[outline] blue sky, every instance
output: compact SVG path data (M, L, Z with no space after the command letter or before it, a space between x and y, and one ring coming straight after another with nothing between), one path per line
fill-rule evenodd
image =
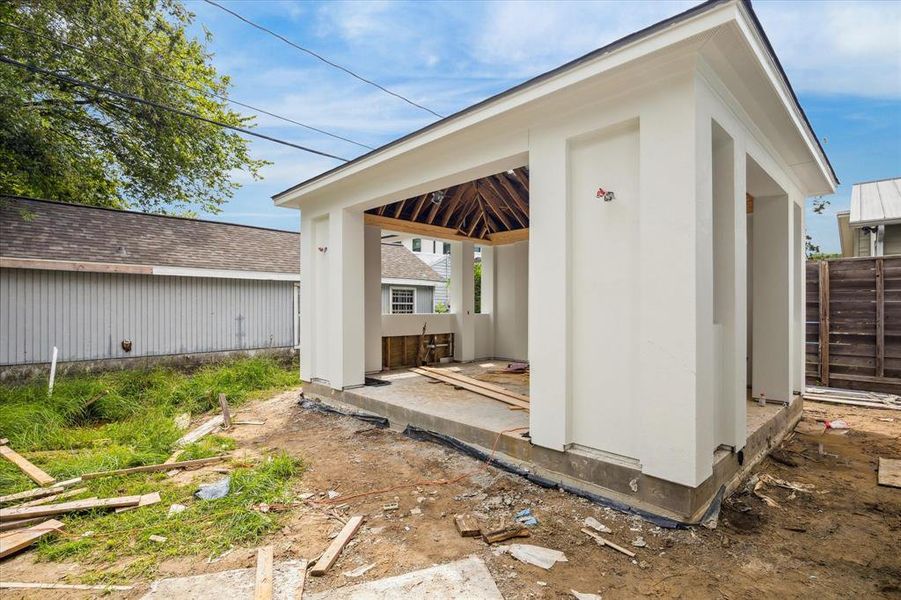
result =
M442 114L446 115L691 6L697 2L308 2L255 0L224 2L229 8ZM842 182L823 216L808 211L808 232L824 251L839 251L834 212L848 208L852 182L901 176L901 2L832 2L759 0L753 4L798 95ZM201 36L205 27L213 36L207 46L220 73L231 76L233 98L376 147L431 122L435 117L356 80L198 0L186 4L197 16L191 33ZM296 230L300 222L296 210L274 208L269 196L334 165L335 161L260 140L252 140L253 155L274 163L263 170L263 181L253 181L243 172L233 174L244 185L219 215L201 217L262 226ZM256 122L260 132L350 158L366 150L262 115Z

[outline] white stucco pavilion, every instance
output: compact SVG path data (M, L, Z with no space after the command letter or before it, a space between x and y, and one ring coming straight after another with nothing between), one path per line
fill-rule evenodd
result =
M838 181L751 7L743 0L713 0L605 47L274 196L277 205L301 209L301 379L341 392L364 386L364 374L381 368L381 336L418 333L427 318L430 331L446 329L455 333L455 357L462 362L489 357L529 360L531 366L529 426L532 446L547 454L546 467L586 458L606 466L575 478L614 494L630 494L621 484L633 474L672 486L634 500L687 517L746 462L748 394L781 403L797 414L804 382L804 204L807 197L834 192ZM452 242L451 315L380 315L378 244L383 230L419 234ZM417 198L450 203L454 187L504 173L514 182L516 173L527 176L527 226L501 226L500 217L472 227L449 218L425 223ZM483 314L473 314L472 261L474 244L483 247ZM697 491L687 503L675 508L662 496ZM734 468L716 470L724 453ZM614 192L606 201L599 190Z

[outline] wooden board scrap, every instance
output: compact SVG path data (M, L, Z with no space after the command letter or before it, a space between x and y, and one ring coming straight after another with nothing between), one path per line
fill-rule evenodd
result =
M600 545L607 546L624 554L630 557L635 557L635 553L612 542L604 538L590 529L586 528L582 528L581 531L594 539Z
M179 447L195 442L223 425L224 419L223 415L220 414L213 417L201 425L178 440L175 445Z
M57 480L39 468L10 448L4 444L0 448L0 454L6 459L14 464L36 483L44 488Z
M310 571L310 575L319 576L324 575L337 559L346 545L352 538L363 522L363 516L353 516L346 523L338 535L316 562Z
M82 479L86 480L99 478L109 476L119 476L142 472L167 471L171 469L182 469L198 467L222 461L226 456L211 457L170 463L163 463L151 465L146 465L128 468L109 471L105 471L83 474Z
M229 407L225 393L219 393L218 400L220 407L223 420L223 428L227 430L231 428L231 419Z
M141 499L137 505L117 508L116 507L115 512L118 513L134 510L140 507L158 503L162 500L159 492L152 492L141 496Z
M308 566L308 561L301 558L297 566L299 579L294 593L294 598L298 600L302 600L304 592L306 577L306 573Z
M93 500L82 500L63 503L21 508L10 508L0 509L0 522L5 522L37 517L56 515L71 512L98 509L112 509L127 506L134 506L140 503L142 496L138 495L126 496Z
M901 459L890 459L879 457L878 468L878 485L901 488Z
M526 403L530 403L530 397L516 392L495 384L474 378L446 369L440 369L432 367L423 366L422 369L432 373L440 374L456 380L487 389L487 390L497 392L521 401Z
M523 537L529 537L530 533L527 528L520 524L517 523L512 525L503 527L496 530L482 533L482 537L485 542L490 544L514 538Z
M132 590L134 586L120 585L99 585L77 584L46 583L38 582L22 582L0 581L0 589L37 589L60 590L79 590L118 591L125 591Z
M481 529L476 518L471 515L465 514L459 514L454 517L455 525L462 537L477 537L481 535Z
M492 391L482 387L449 377L444 374L427 371L421 368L412 368L412 372L444 382L481 395L496 400L503 402L512 406L528 410L530 406L528 402L525 402L504 394Z
M36 517L34 518L26 519L0 523L0 532L3 532L20 529L33 525L46 519L45 517Z
M64 499L79 495L87 490L87 488L77 488L72 490L66 491L29 501L15 506L17 508L32 506L37 506L53 502L57 502Z
M54 519L50 519L20 531L10 532L0 535L0 558L3 558L19 551L29 546L42 537L59 531L64 527L63 523Z
M271 600L273 595L273 545L258 548L257 554L256 571L254 593L253 600Z
M64 491L64 487L57 485L47 488L35 488L21 492L0 496L0 503L4 503L15 502L21 500L27 500L60 493Z

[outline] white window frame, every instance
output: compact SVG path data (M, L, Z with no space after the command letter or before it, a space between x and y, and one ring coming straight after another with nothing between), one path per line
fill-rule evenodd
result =
M389 291L389 306L390 314L417 314L417 290L415 287L403 286L390 286ZM407 313L395 312L394 307L395 304L394 299L394 290L403 291L408 291L412 292L412 313Z

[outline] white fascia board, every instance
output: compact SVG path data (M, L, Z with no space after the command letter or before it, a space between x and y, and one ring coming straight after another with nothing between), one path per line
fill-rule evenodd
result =
M300 199L334 183L352 176L380 163L415 150L430 143L564 89L716 27L736 18L735 2L727 2L673 24L663 27L640 38L612 49L579 65L575 65L543 80L506 94L481 107L448 119L437 127L414 134L407 140L374 152L370 155L347 166L282 193L273 200L276 206L298 207Z
M782 104L805 143L810 154L814 159L824 179L831 189L831 193L835 192L838 182L833 175L822 150L794 98L788 83L782 75L771 53L766 49L766 45L758 30L753 24L744 4L740 2L736 6L737 13L742 17L735 19L742 33L748 41L757 59L764 68L765 73Z
M250 271L178 267L164 266L154 266L151 273L156 276L174 276L231 279L285 281L300 281L300 274L277 272Z
M408 279L398 278L386 278L382 277L381 282L383 284L401 286L419 286L436 287L440 282L429 280Z

